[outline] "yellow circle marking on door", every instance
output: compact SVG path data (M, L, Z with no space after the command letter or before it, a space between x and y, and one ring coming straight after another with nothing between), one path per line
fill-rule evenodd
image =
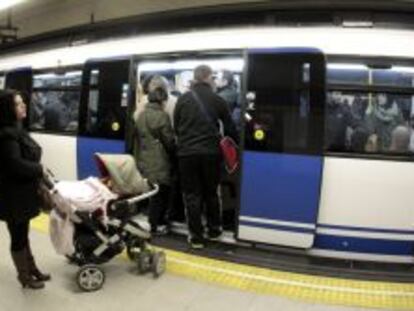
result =
M263 130L259 129L260 130L256 130L254 133L254 136L255 140L261 141L262 140L265 138L265 134Z
M120 124L117 122L113 122L112 125L112 130L116 132L119 131L120 127Z

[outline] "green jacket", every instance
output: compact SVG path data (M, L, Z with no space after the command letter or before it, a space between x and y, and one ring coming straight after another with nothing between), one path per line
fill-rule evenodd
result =
M171 170L170 155L174 152L175 140L174 134L170 120L167 114L158 103L148 103L138 118L136 125L138 134L138 142L135 154L138 167L142 173L150 182L160 184L169 185L171 181Z

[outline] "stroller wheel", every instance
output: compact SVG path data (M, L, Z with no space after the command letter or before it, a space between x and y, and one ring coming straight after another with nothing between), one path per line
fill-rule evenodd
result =
M150 251L149 250L145 250L139 253L138 253L136 258L138 271L139 274L143 274L147 272L151 269L152 265L152 255Z
M154 278L158 278L160 276L165 272L166 268L166 254L163 252L154 252L152 256L152 270Z
M80 289L87 292L97 291L97 290L101 289L105 281L105 274L103 270L97 266L92 264L81 267L77 274L77 283Z

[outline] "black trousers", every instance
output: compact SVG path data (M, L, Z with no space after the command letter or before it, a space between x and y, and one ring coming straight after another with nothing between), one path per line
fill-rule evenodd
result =
M184 202L189 230L192 239L203 239L204 229L202 222L203 207L205 206L208 232L213 235L221 232L221 224L222 220L220 203L217 192L220 181L221 169L221 157L218 155L194 155L190 156L180 157L179 164L181 179Z
M154 196L150 200L148 210L149 208L149 222L151 226L151 230L155 230L159 225L163 225L167 224L167 215L168 209L170 202L170 187L166 185L159 185L159 192Z
M16 252L21 251L26 248L29 244L29 229L30 221L28 220L29 221L17 222L19 223L11 222L7 222L7 226L11 240L11 247L10 247L12 252Z

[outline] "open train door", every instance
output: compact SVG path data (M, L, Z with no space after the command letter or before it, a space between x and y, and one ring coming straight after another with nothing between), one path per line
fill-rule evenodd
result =
M325 58L322 52L314 49L292 49L286 48L274 50L251 50L247 52L247 71L245 85L247 103L245 112L246 120L244 136L244 150L242 156L242 172L238 234L238 239L277 245L281 245L307 249L312 246L315 234L319 203L323 161L322 155L324 131L325 75Z

